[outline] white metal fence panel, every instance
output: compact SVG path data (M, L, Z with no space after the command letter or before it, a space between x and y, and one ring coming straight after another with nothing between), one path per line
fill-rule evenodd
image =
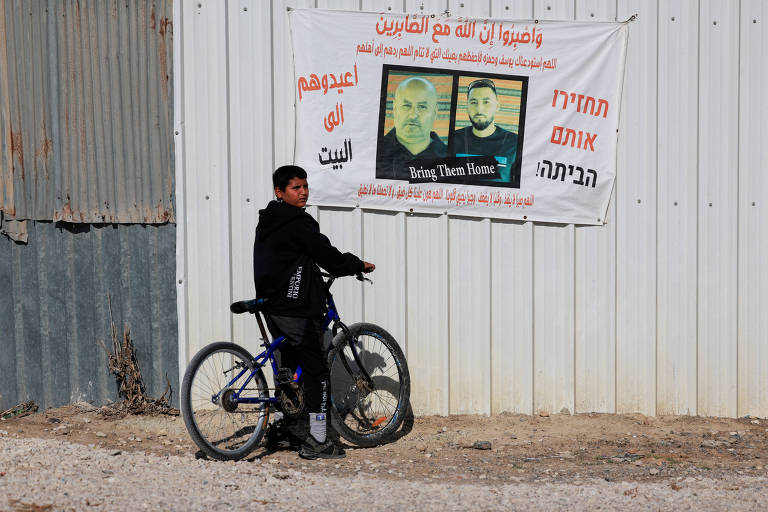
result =
M768 360L768 290L768 274L763 269L768 258L768 216L766 208L768 193L768 147L765 143L768 138L768 100L765 95L768 90L768 36L764 27L768 19L768 3L761 0L742 1L740 49L741 57L739 146L739 274L738 393L738 415L768 416L768 372L765 365Z
M737 411L737 308L737 277L738 145L738 97L739 51L738 21L739 6L737 2L701 2L700 7L699 32L700 59L699 78L699 176L698 308L698 413L703 415L734 416Z
M450 353L450 412L455 414L478 413L490 414L491 408L491 272L491 223L489 219L449 218L449 294L446 301L437 297L433 298L449 311Z
M491 363L492 413L507 411L530 414L533 410L534 303L533 298L533 227L532 223L511 222L492 220L491 244L492 248L492 285L491 305L492 309L491 324L492 334ZM533 19L533 1L491 0L491 16L510 19Z
M656 209L658 231L657 266L657 351L658 373L657 414L680 413L697 414L697 365L691 363L697 358L697 235L698 129L698 0L687 0L674 3L661 2L658 13L658 75L665 78L658 81L658 173Z
M768 221L763 204L768 193L765 102L767 38L765 2L602 0L493 0L478 2L447 0L276 0L272 2L195 0L176 9L176 59L177 127L179 196L180 354L182 365L208 340L231 337L240 342L255 338L252 319L232 318L225 309L230 301L252 295L251 246L258 211L271 196L271 170L294 159L294 82L286 7L314 7L391 12L441 13L448 9L453 16L595 20L640 18L631 24L619 135L618 174L606 226L553 225L320 207L309 208L336 246L377 264L373 287L347 279L335 286L335 294L345 320L379 322L398 339L406 352L412 376L412 404L417 414L585 411L737 415L768 415L768 319L768 279L760 269L768 254Z
M252 298L254 294L252 258L253 240L258 211L271 196L271 178L273 135L269 127L272 113L271 88L272 80L270 74L262 71L270 68L272 58L271 19L246 0L227 2L228 83L229 147L230 164L229 171L231 210L231 248L232 300L242 300ZM259 346L258 325L252 315L235 315L233 319L233 339L237 340L253 353ZM220 308L229 306L221 303Z
M448 312L445 300L448 296L448 216L438 216L412 216L407 219L406 256L406 270L407 337L408 359L412 385L411 390L411 401L415 413L449 414L449 372L450 366Z
M534 411L560 412L564 408L574 411L574 263L574 226L536 224L533 231L534 239L534 287L533 291L534 313ZM575 13L575 2L563 0L534 0L534 18L573 20Z
M656 308L655 304L656 254L656 109L650 106L656 104L657 7L655 2L633 0L619 2L618 19L626 19L635 12L640 18L631 25L627 51L626 71L619 134L618 172L616 183L616 222L617 236L616 261L617 308L616 355L616 411L654 413L656 390Z
M182 41L183 71L182 104L184 124L182 130L185 152L183 173L177 172L177 178L183 181L184 195L183 216L185 239L177 241L185 249L186 275L181 277L186 310L180 314L179 321L186 323L185 353L190 357L211 340L230 339L232 320L227 308L231 296L229 174L227 95L227 32L220 29L226 26L226 11L224 2L183 2L181 20L185 31Z
M614 190L608 212L609 224L602 226L578 226L575 230L575 384L575 412L589 411L611 412L615 410L616 282L616 195ZM615 21L617 12L615 0L591 0L576 2L576 19L583 21Z

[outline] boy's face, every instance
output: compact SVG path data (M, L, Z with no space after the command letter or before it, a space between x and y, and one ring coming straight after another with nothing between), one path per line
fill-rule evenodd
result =
M298 178L292 178L288 183L284 190L277 188L274 189L277 198L292 206L305 208L309 193L308 184L306 179Z

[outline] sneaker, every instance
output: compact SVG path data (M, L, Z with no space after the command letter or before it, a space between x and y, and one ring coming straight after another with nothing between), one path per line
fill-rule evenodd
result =
M301 441L293 434L283 420L272 423L266 433L265 440L265 446L269 451L290 450L298 450L302 445Z
M318 458L325 459L339 459L345 457L345 450L328 439L324 443L320 443L314 439L310 434L302 445L298 455L305 459L313 460Z

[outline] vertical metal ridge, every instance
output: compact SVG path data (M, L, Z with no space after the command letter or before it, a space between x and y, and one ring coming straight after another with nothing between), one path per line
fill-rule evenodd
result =
M740 341L740 282L739 278L740 218L740 188L741 166L741 153L740 149L741 143L741 80L742 76L741 67L741 35L742 1L739 0L737 12L737 60L738 64L736 82L737 107L736 112L736 178L735 205L736 211L735 220L736 224L735 237L735 262L736 266L735 293L735 345L736 353L735 357L736 369L735 375L736 381L736 417L740 415L740 402L739 383L740 359L739 355Z
M696 345L696 359L695 363L696 371L696 410L697 415L701 409L700 383L700 337L699 332L700 328L699 324L700 302L700 282L699 278L700 258L699 246L700 240L700 175L701 171L700 166L700 115L698 111L700 109L701 101L701 38L702 34L701 25L701 0L698 2L697 37L697 102L696 145L696 248L697 255L696 258L696 323L695 327Z
M226 189L227 211L228 233L227 239L228 247L228 271L229 303L234 302L233 269L234 262L233 255L233 247L232 242L233 238L232 191L232 146L231 135L232 129L231 125L232 121L231 107L230 56L229 32L230 28L229 17L229 12L230 2L224 2L224 41L225 61L224 65L225 73L224 82L226 113L225 115L226 137ZM228 317L229 338L233 340L235 339L233 316L231 313Z
M658 201L660 160L658 148L659 126L659 91L660 87L659 58L660 39L659 28L660 16L659 1L656 1L656 23L657 27L656 34L656 113L655 117L656 137L656 149L655 153L656 159L655 194L656 192L655 211L655 252L656 263L659 259L659 230ZM659 291L658 287L659 277L658 263L654 267L655 280L654 281L654 310L655 314L654 323L654 368L655 372L654 393L654 415L658 412L659 396L659 359L658 355L659 345L659 315L658 311L659 307Z

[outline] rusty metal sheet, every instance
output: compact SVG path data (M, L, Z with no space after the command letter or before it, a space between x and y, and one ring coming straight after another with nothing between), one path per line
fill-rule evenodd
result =
M51 220L81 223L158 223L175 222L173 203L174 179L172 77L172 0L137 0L129 2L86 0L0 0L0 141L2 152L0 175L0 210L17 219Z
M14 241L24 243L28 242L28 236L27 221L25 220L19 221L19 220L4 218L2 212L0 212L0 234L4 235Z

